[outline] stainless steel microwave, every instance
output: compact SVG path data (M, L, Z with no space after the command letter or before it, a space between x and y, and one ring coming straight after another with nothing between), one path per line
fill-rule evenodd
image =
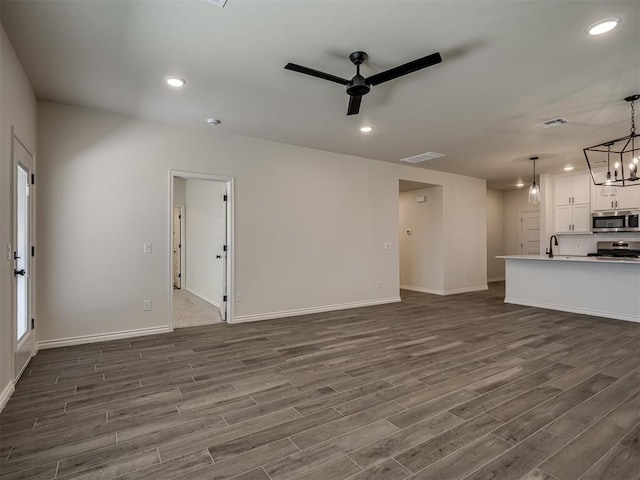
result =
M635 232L640 231L640 211L611 211L609 212L597 212L592 214L592 232L596 233L607 232Z

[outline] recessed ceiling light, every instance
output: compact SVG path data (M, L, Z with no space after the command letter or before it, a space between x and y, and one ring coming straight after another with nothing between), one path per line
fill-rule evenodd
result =
M567 165L563 168L565 172L566 171L570 171L574 169L574 166L572 165Z
M363 133L369 133L374 129L370 126L362 126L361 128L360 126L360 131Z
M607 17L609 18L602 19L589 26L587 29L587 34L594 36L600 35L608 32L614 29L620 23L621 19L618 17Z
M173 87L182 87L186 84L186 80L182 78L176 77L167 77L165 80L167 84Z
M220 120L216 118L209 118L206 120L209 126L214 126L218 125L222 123L221 120Z
M523 187L524 186L524 182L520 181L517 181L519 182L515 185L519 188Z

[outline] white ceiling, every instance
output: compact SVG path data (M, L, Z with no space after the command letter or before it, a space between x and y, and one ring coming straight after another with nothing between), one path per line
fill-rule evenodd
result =
M559 173L567 162L586 168L582 148L628 134L630 111L623 97L640 92L640 1L524 0L495 1L327 0L229 0L222 10L204 0L1 0L1 20L39 98L124 113L206 129L206 117L220 117L222 131L392 162L427 151L443 152L447 156L424 163L422 167L486 178L491 188L512 189L518 179L531 180L530 155L539 155L538 172ZM288 61L349 78L356 72L347 55L362 49L370 55L361 72L367 76L437 51L442 54L443 63L373 88L363 101L360 115L346 117L347 97L343 86L283 69ZM613 15L623 18L619 28L598 38L585 35L585 28L596 20ZM189 84L180 91L169 89L162 79L171 74L185 77ZM541 129L534 124L556 117L565 117L572 123L552 129ZM361 124L372 124L375 130L366 136L357 131Z

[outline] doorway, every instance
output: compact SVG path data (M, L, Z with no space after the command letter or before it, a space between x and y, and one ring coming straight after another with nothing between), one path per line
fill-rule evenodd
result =
M520 239L521 255L540 255L540 211L523 211L521 214L521 226Z
M35 263L32 258L35 252L32 247L34 235L34 157L32 151L14 130L12 140L14 176L13 181L13 251L14 269L13 330L14 378L18 379L26 367L34 351L34 331L35 325L32 317L34 298Z
M171 203L170 214L170 262L171 268L170 281L171 329L205 325L223 322L233 322L233 304L227 300L231 298L233 263L232 249L233 241L233 178L187 172L171 171L170 176Z
M443 295L444 289L442 250L442 186L404 180L399 180L399 266L400 288L406 290Z

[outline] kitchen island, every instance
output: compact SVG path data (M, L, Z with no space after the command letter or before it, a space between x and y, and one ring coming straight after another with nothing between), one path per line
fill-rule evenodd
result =
M634 260L605 259L594 257L564 256L553 256L531 255L527 256L501 256L505 261L506 281L504 302L630 321L640 322L640 261Z

